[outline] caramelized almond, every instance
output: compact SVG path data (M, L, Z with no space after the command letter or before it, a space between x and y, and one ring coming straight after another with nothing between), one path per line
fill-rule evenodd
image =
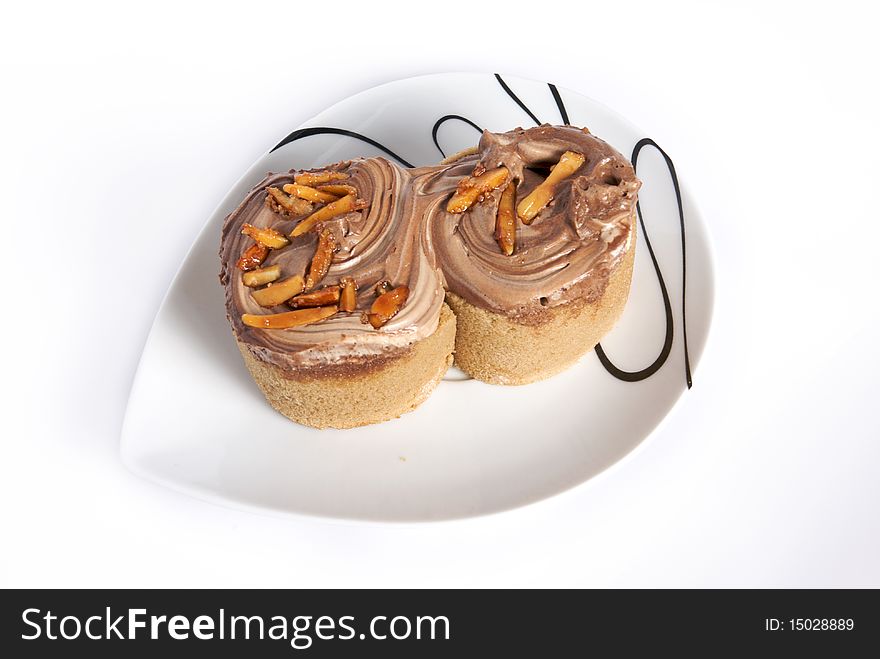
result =
M238 260L236 266L243 271L247 271L257 269L267 257L270 249L261 243L255 243L245 250Z
M243 273L242 277L242 281L245 286L252 287L260 286L275 281L280 277L281 271L280 266L276 264L271 266Z
M339 196L330 193L329 191L321 191L305 185L296 184L287 184L283 186L284 192L308 201L320 203L328 203L336 200Z
M475 146L461 150L441 160L439 164L442 165L452 164L458 160L467 156L477 154L479 149Z
M562 155L545 180L533 189L517 206L517 213L524 224L530 224L541 210L552 200L559 184L574 173L583 165L585 158L583 154L570 151L566 151Z
M495 238L504 254L508 256L512 255L515 249L516 231L516 214L515 209L516 189L516 185L515 181L511 181L501 194L496 218L495 233Z
M285 302L294 296L302 292L303 288L303 279L301 275L294 275L283 280L272 283L264 288L250 292L252 297L260 306L267 307L271 307L279 305Z
M373 303L367 318L368 322L376 329L381 327L397 314L407 299L409 294L409 289L405 286L401 286L379 296Z
M290 299L287 303L292 307L296 308L325 306L339 303L341 294L339 286L329 286L314 291L297 295Z
M335 314L338 310L336 306L321 307L302 309L274 314L265 315L251 314L243 314L241 318L244 324L251 327L269 329L283 329L307 325L323 320Z
M270 248L277 249L282 248L289 244L289 240L282 234L276 230L269 228L259 228L247 223L242 226L241 233L249 236L258 242Z
M357 195L357 190L354 186L346 184L326 184L317 186L317 190L335 195L337 197L342 197L348 195Z
M326 228L320 233L315 253L312 259L305 282L305 290L311 290L322 280L327 273L331 264L333 255L337 247L335 238L330 229Z
M355 280L350 277L343 277L340 282L341 295L340 296L340 310L347 312L351 312L355 311L357 304L357 286Z
M367 207L364 201L356 199L355 195L345 195L347 196L330 203L316 211L301 221L291 232L290 237L294 238L307 232L320 222L328 220L338 215Z
M294 197L291 197L277 188L273 187L268 187L267 192L266 205L272 210L281 214L295 216L310 213L313 209L313 205L308 201Z
M484 172L478 176L465 177L459 183L456 191L450 199L447 205L447 211L451 213L461 213L466 211L475 203L482 199L485 195L501 186L507 181L509 173L507 167L499 167Z

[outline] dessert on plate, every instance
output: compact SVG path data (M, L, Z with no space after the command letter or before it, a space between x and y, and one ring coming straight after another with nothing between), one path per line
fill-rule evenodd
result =
M628 295L634 254L636 201L639 183L628 160L585 129L546 125L500 133L484 132L479 145L434 166L405 169L383 158L354 159L316 170L270 174L254 188L224 222L220 251L227 315L247 367L271 405L287 417L308 426L346 428L388 420L415 408L429 396L453 361L474 378L497 384L525 384L559 373L592 348L620 317Z

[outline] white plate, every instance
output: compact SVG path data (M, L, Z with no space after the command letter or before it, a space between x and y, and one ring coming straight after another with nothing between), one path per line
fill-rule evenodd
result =
M684 330L683 265L687 264L687 346L691 370L696 366L706 342L711 316L713 281L707 233L686 189L682 188L684 235L670 169L657 147L643 142L637 158L642 215L631 297L620 323L601 344L614 365L607 369L593 351L565 373L546 381L522 387L491 386L451 373L423 406L397 420L351 431L317 431L292 423L270 408L245 369L225 319L217 253L221 221L265 172L311 167L356 156L388 155L386 148L406 164L425 165L475 143L479 134L472 124L498 132L543 122L583 124L629 157L646 135L609 109L581 95L543 83L505 76L455 73L405 79L373 88L336 104L303 125L276 147L245 174L209 219L172 284L148 338L131 393L122 434L121 453L126 466L142 476L204 499L255 509L359 520L412 521L449 519L491 513L534 502L580 484L622 458L648 436L687 389ZM668 295L667 308L646 240L651 243ZM647 371L638 381L625 381L608 370Z

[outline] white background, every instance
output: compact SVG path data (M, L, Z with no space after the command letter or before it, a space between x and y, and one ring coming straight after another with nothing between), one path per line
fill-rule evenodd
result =
M4 284L3 323L0 585L30 586L880 586L880 423L877 416L879 216L871 200L878 181L877 24L858 3L737 4L723 10L704 3L535 3L478 9L477 3L449 1L377 10L378 3L175 4L32 6L7 9L0 29L2 205ZM153 316L188 246L218 201L251 163L296 125L344 96L396 78L448 70L504 73L550 81L593 97L627 116L671 154L702 210L712 233L717 269L717 308L709 347L695 375L695 386L641 450L605 474L560 497L498 516L436 525L378 526L272 517L229 510L173 493L130 476L118 459L119 433L132 376Z

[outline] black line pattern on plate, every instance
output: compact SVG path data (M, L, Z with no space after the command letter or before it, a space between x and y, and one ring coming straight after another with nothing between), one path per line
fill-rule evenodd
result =
M388 148L373 139L349 130L331 127L309 127L296 130L291 133L276 145L270 152L271 153L285 145L295 141L309 136L323 134L333 134L345 136L360 140L373 146L381 150L399 162L404 166L412 169L415 166Z
M635 372L624 371L613 364L599 343L595 349L601 363L610 373L619 379L630 382L640 381L651 376L661 368L670 354L674 337L674 323L671 305L666 285L647 232L640 204L637 201L637 212L641 229L660 285L664 305L666 329L663 347L656 360L646 368ZM684 218L679 186L674 166L666 153L651 138L642 138L634 148L632 158L633 166L636 170L639 153L644 146L650 145L656 148L663 156L671 175L678 205L682 245L682 271L683 275L682 292L682 316L685 369L687 387L692 388L692 381L689 360L686 331L685 290L686 259Z
M503 89L515 102L520 108L524 110L535 123L537 125L541 125L541 123L538 119L522 101L510 88L505 82L500 75L496 73L495 77Z
M642 148L649 145L655 148L662 156L669 172L675 193L679 219L682 259L682 283L681 306L683 346L687 387L692 388L692 379L688 347L686 313L687 256L686 245L686 231L681 191L674 163L667 153L655 142L649 138L642 138L633 149L632 162L635 170L637 164L638 156ZM640 206L637 202L637 210L641 225L644 231L644 223Z
M458 120L467 123L478 131L481 135L484 130L471 120L459 115L451 114L442 117L436 121L432 129L432 140L444 159L448 155L445 153L440 145L437 137L439 129L446 121L453 120Z
M569 117L563 101L557 87L552 83L547 83L559 111L563 122L566 125L570 125Z
M624 371L612 363L599 342L594 349L600 361L609 373L623 381L634 382L646 379L658 371L668 359L674 341L674 324L671 303L663 276L650 241L639 202L637 202L637 211L639 222L660 286L664 305L666 328L663 347L657 359L646 368L635 372ZM692 379L689 358L686 322L686 241L684 216L679 183L674 165L670 157L651 138L642 138L634 147L631 159L634 169L637 170L638 157L643 147L650 145L657 149L663 157L671 176L678 206L682 252L682 324L685 370L687 387L692 388ZM561 97L555 85L548 83L550 89L564 122L568 124L568 115Z

